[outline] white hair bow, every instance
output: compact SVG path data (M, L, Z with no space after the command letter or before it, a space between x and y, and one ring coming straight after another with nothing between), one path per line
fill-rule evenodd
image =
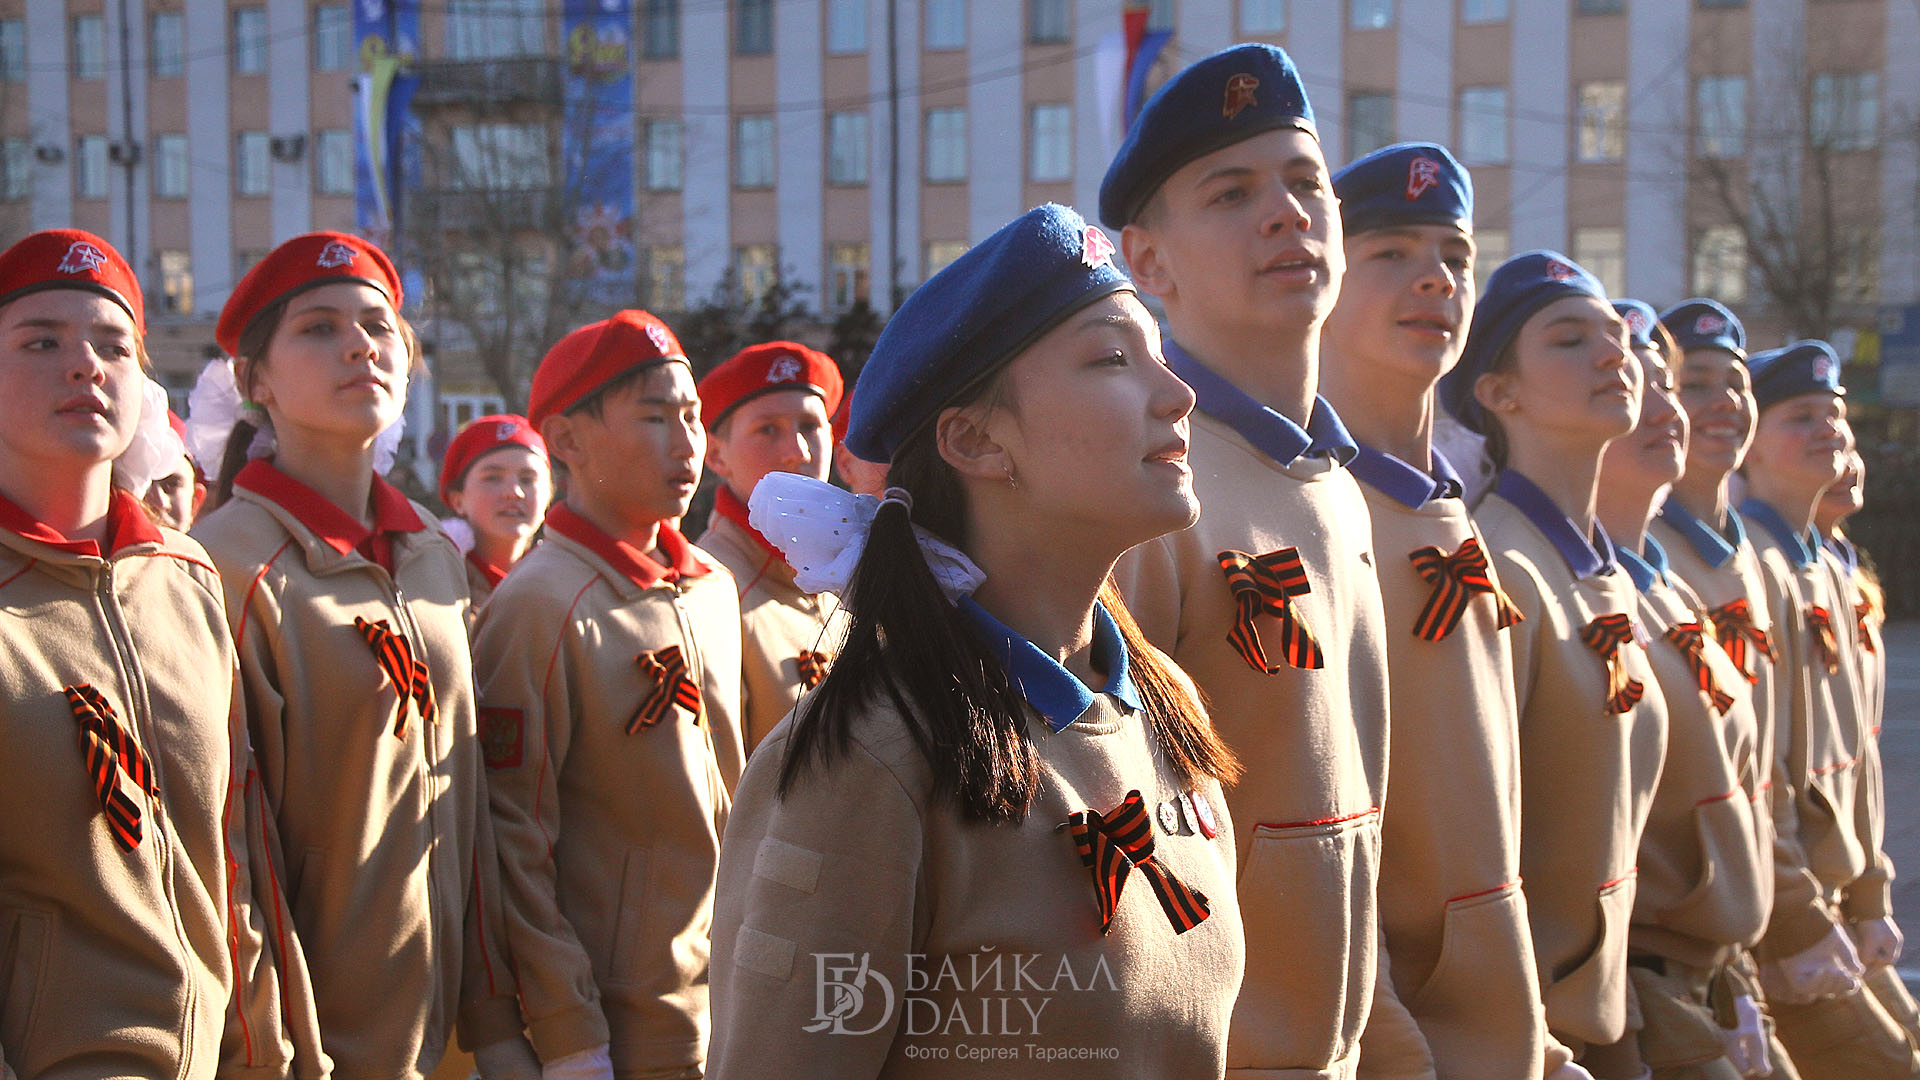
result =
M779 548L795 572L795 584L808 593L845 591L866 547L873 519L884 501L911 503L904 491L890 488L886 499L854 494L810 477L780 472L767 474L756 486L749 500L749 521L770 543ZM920 549L933 576L950 603L975 591L985 582L985 574L963 552L916 525L912 527Z
M189 448L202 470L210 476L218 473L232 429L246 407L238 388L232 360L224 357L209 361L198 378L189 398L189 410L186 420ZM374 471L384 476L391 471L405 428L405 413L377 436L374 445ZM265 413L261 412L254 417L259 429L248 451L249 459L267 456L274 450L271 428L265 424Z
M132 440L114 464L116 482L137 496L142 496L154 481L171 474L181 465L186 452L184 444L172 427L168 417L168 400L165 388L150 378L145 378L142 390L141 411Z

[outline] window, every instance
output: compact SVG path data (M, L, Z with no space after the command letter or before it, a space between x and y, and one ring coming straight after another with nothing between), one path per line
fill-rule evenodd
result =
M676 245L650 247L645 252L646 275L645 279L647 308L654 311L680 311L685 309L684 270L684 248Z
M970 245L964 241L933 241L926 244L926 276L930 278L949 265L967 251Z
M1028 36L1030 44L1055 44L1068 42L1070 38L1070 18L1066 0L1028 0Z
M1577 14L1590 15L1617 14L1625 11L1625 0L1576 0L1575 10Z
M772 52L773 26L772 0L736 0L735 52L741 55L763 55Z
M1474 231L1475 253L1475 277L1478 291L1483 290L1490 274L1509 258L1511 245L1510 234L1506 229L1483 229L1476 227Z
M179 250L160 250L158 256L161 278L161 291L164 310L170 313L185 315L193 312L193 281L190 252Z
M1508 90L1502 86L1465 87L1460 92L1459 147L1461 159L1467 164L1498 164L1508 161Z
M1072 162L1072 129L1070 104L1034 105L1031 110L1030 129L1031 153L1029 179L1038 182L1067 180L1071 178Z
M323 195L349 195L354 193L354 152L351 132L343 129L331 129L318 132L315 143L316 191Z
M1712 297L1729 304L1739 304L1745 301L1747 273L1745 239L1740 226L1722 225L1699 230L1694 237L1691 271L1691 290L1695 295Z
M1170 31L1174 29L1174 0L1148 0L1146 25L1146 29L1150 32Z
M341 71L350 69L353 56L352 28L348 8L340 4L324 4L313 9L314 65L318 71Z
M1508 0L1462 0L1461 20L1468 24L1480 24L1504 21L1509 17Z
M242 132L237 137L237 149L234 165L235 191L238 196L259 196L269 194L270 149L268 135L260 132Z
M829 0L827 13L826 40L828 53L843 54L865 52L868 47L867 20L867 0Z
M829 313L843 313L857 302L869 299L869 247L865 244L835 244L831 246L826 301Z
M1578 89L1577 132L1577 160L1584 162L1618 161L1624 157L1625 83L1616 79L1581 83Z
M177 12L162 12L154 14L151 24L150 70L153 78L180 77L184 70L183 39L183 16Z
M1746 6L1746 0L1698 0L1698 6L1704 9L1721 8L1737 8Z
M232 55L234 72L238 74L257 74L266 71L267 59L266 15L262 7L235 8L233 15Z
M33 151L30 141L23 137L8 137L0 141L0 200L11 201L26 199L31 193L31 176L33 160Z
M0 19L0 81L19 82L25 80L25 36L24 21L20 19Z
M455 125L450 131L455 174L448 178L448 186L455 189L478 190L536 190L550 186L548 132L542 124L499 124Z
M540 0L446 0L446 52L450 59L482 59L542 55L545 51L545 14Z
M829 116L828 133L829 137L828 182L837 185L865 185L868 181L868 130L869 118L866 112L833 112Z
M74 79L102 79L105 72L105 32L103 16L76 16L72 21L72 68Z
M929 50L951 50L964 48L966 44L966 27L967 13L966 0L927 0L925 12L925 47Z
M754 244L735 247L734 265L736 284L741 298L748 303L758 303L777 280L776 249L772 244Z
M670 59L678 56L680 50L679 39L680 21L679 0L646 0L643 14L644 56L649 59Z
M1349 0L1349 24L1351 29L1377 29L1391 26L1394 18L1393 0Z
M1704 77L1695 82L1695 101L1697 136L1696 152L1703 158L1731 158L1743 155L1746 124L1746 80L1744 76L1726 76Z
M1270 34L1283 32L1286 28L1285 11L1285 0L1241 0L1240 17L1240 26L1243 33L1252 34Z
M774 181L774 122L771 116L740 116L736 121L734 182L736 187L746 189L773 187Z
M1394 142L1392 94L1363 92L1351 94L1348 99L1347 136L1348 141L1347 152L1352 158L1357 158Z
M1811 118L1811 136L1814 145L1835 150L1860 150L1872 147L1877 141L1878 74L1870 73L1823 73L1814 76Z
M80 136L77 142L74 165L75 197L83 199L105 199L108 195L109 159L109 139L103 135Z
M1598 279L1609 296L1624 295L1624 234L1622 229L1615 227L1579 228L1574 230L1573 253L1574 260Z
M645 186L649 191L680 191L684 184L684 122L677 121L650 121L646 123L645 143L646 161Z
M928 110L926 124L926 178L928 182L953 182L966 180L968 175L968 157L966 112L965 108L937 108Z
M171 198L185 198L188 193L188 145L185 135L159 135L154 141L153 170L154 193L156 197Z

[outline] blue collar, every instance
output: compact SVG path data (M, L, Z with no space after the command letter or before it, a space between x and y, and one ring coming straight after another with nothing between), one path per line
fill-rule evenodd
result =
M1578 526L1562 512L1538 486L1515 470L1507 469L1498 474L1494 490L1521 511L1526 518L1548 538L1577 579L1611 572L1617 566L1613 555L1618 551L1597 520L1592 523L1592 539L1582 534Z
M1656 582L1665 580L1670 565L1663 547L1649 534L1644 539L1643 552L1636 553L1624 547L1616 546L1614 552L1620 563L1641 593L1648 593Z
M1771 506L1755 498L1748 498L1740 506L1741 513L1754 519L1758 525L1775 538L1785 549L1797 567L1804 568L1814 565L1817 561L1818 541L1810 528L1806 534L1796 533L1792 526Z
M1007 673L1014 686L1040 714L1051 730L1058 733L1076 721L1094 703L1095 693L1051 657L978 605L971 597L962 597L956 606ZM1095 602L1092 647L1093 666L1109 671L1108 683L1101 692L1112 695L1133 710L1144 708L1129 674L1126 649L1118 627L1103 605Z
M1823 543L1842 563L1850 577L1858 573L1858 551L1854 544L1844 536L1835 536L1824 539Z
M1351 462L1359 449L1330 404L1317 395L1305 430L1272 408L1263 405L1190 356L1174 342L1167 341L1164 348L1167 366L1195 390L1198 409L1230 426L1256 448L1277 463L1285 467L1304 455L1327 455L1342 466Z
M1694 515L1670 495L1657 515L1678 532L1710 567L1719 569L1732 559L1746 539L1744 528L1738 513L1730 508L1727 512L1727 526L1725 535Z
M1357 452L1348 468L1356 478L1411 509L1417 509L1436 499L1462 497L1464 485L1453 468L1437 450L1432 451L1433 468L1431 473L1424 472L1393 455L1359 443Z

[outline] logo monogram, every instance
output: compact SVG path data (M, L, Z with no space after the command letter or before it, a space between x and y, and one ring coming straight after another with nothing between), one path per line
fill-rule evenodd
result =
M70 247L57 267L57 272L76 274L85 273L98 270L106 264L107 259L104 253L95 245L86 241L75 241Z
M816 1014L813 1023L802 1027L807 1032L860 1036L877 1031L891 1020L896 1004L894 987L886 976L870 968L870 953L816 953ZM870 988L879 993L879 1015L869 1026L850 1027L868 1010Z
M644 332L650 341L661 355L670 355L673 351L673 344L665 329L657 324L647 323L644 327Z
M1406 201L1415 201L1427 191L1440 183L1440 162L1425 156L1411 159L1405 195Z
M766 383L784 383L798 380L802 372L802 366L796 358L790 355L783 355L774 361L770 367L765 379Z
M1083 236L1083 249L1080 257L1084 265L1091 269L1110 263L1115 250L1114 245L1097 226L1088 225Z
M1249 73L1241 73L1230 76L1225 85L1223 107L1223 116L1230 120L1246 109L1258 105L1253 92L1259 87L1259 78Z
M329 241L320 252L316 260L316 265L322 268L337 268L351 265L359 255L353 247L339 241Z

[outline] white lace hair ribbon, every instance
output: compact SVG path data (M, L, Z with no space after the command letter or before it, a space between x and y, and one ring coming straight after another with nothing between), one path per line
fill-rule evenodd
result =
M140 414L132 440L114 464L115 477L122 487L140 497L155 480L171 474L181 465L186 452L183 442L173 429L168 418L168 401L165 388L151 378L144 378Z
M796 474L776 472L767 475L758 482L749 500L749 523L779 549L796 572L795 583L807 593L844 592L863 554L874 517L883 500L867 495L856 495L819 480ZM986 576L965 554L916 525L913 529L920 550L943 594L952 603L978 589Z
M232 359L220 358L211 361L204 367L189 397L189 411L186 419L188 449L203 471L211 476L219 470L233 426L242 418L244 406L237 384ZM403 414L377 436L374 445L374 470L383 476L391 471L405 429L405 419ZM262 457L274 452L270 426L263 424L248 451L249 459ZM262 412L255 419L265 420Z

